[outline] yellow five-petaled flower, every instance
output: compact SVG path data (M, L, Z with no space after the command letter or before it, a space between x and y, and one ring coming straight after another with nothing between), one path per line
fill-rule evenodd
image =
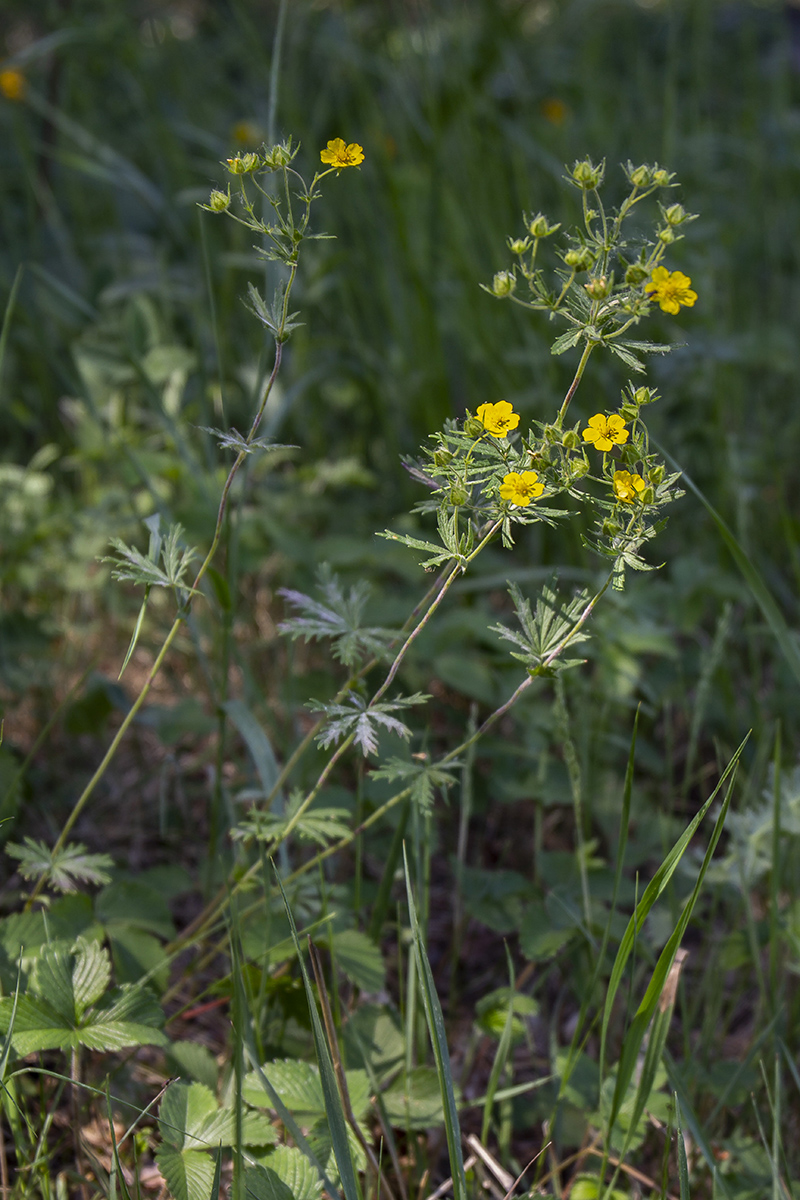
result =
M509 432L517 427L520 421L520 415L514 412L511 403L506 401L500 401L496 403L484 403L477 408L477 418L483 425L486 431L498 438L506 438Z
M618 414L613 414L607 418L602 414L596 414L588 420L588 428L584 429L582 433L583 440L594 444L597 449L603 451L610 451L614 444L622 444L628 440L629 432L625 427L625 420Z
M520 473L512 472L505 475L499 490L500 497L520 507L526 506L543 493L544 485L540 482L537 472L529 470Z
M615 471L613 478L613 486L615 495L619 501L632 504L639 494L645 490L645 480L637 473L631 473L627 471Z
M692 307L698 298L697 293L691 289L691 278L679 271L669 272L663 265L654 269L650 281L645 286L645 292L658 302L662 310L673 315L677 315L681 306Z
M319 152L322 162L338 169L360 165L364 160L363 147L356 143L346 144L342 138L337 138L328 141L327 148Z

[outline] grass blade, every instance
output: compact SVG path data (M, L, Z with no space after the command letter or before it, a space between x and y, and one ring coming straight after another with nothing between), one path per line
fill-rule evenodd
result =
M331 1055L316 1004L316 1000L303 956L293 916L277 870L276 877L282 896L303 979L312 1025L312 1031L332 1144L346 1200L361 1200L353 1163L347 1131L345 1115L335 1076Z
M403 851L407 895L410 920L421 994L435 1061L444 1114L445 1127L453 1185L454 1200L467 1200L466 1183L461 1146L461 1135L443 1016L421 932L411 888L407 858L404 846Z
M681 1114L681 1108L677 1092L673 1092L677 1129L677 1141L676 1150L677 1154L680 1195L680 1200L690 1200L688 1167Z

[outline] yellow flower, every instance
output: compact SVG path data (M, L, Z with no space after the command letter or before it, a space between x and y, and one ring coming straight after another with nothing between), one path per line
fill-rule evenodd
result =
M613 414L607 418L602 414L596 414L588 420L588 428L583 430L582 435L584 441L594 443L595 447L602 451L611 451L613 444L622 444L628 440L629 433L625 426L625 420L618 414Z
M514 412L511 403L503 400L496 403L486 403L479 406L477 410L477 418L483 425L486 431L499 438L505 438L509 432L518 426L520 421L520 415Z
M26 80L24 75L18 70L11 68L0 71L0 90L6 99L14 101L21 100L24 94L26 86Z
M659 304L662 310L673 315L678 314L680 307L685 306L690 307L694 305L698 297L696 292L690 288L691 279L680 271L670 272L662 265L654 269L651 279L645 286L645 292L652 296Z
M646 485L644 480L640 475L626 471L615 471L613 478L613 484L614 492L618 500L627 503L633 503L639 493L643 492Z
M341 137L328 141L326 149L320 152L321 161L338 169L360 165L364 160L363 148L357 143L346 144Z
M544 490L544 485L538 481L538 474L534 471L525 471L521 473L512 472L505 475L499 490L500 497L520 507L530 504L533 499L541 495Z

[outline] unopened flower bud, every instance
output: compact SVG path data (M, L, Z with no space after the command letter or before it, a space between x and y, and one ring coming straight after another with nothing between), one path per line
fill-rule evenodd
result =
M605 276L601 276L592 279L584 285L586 291L594 300L606 298L610 293L613 286L613 280Z
M658 486L663 480L665 473L665 468L661 463L651 468L648 474L648 478L654 486Z
M555 232L560 228L560 224L550 225L547 219L543 214L539 213L530 220L528 227L531 235L537 239L549 236Z
M658 231L657 236L661 243L667 245L673 243L675 240L676 236L673 230L670 226L668 226Z
M527 237L523 239L519 238L514 239L509 238L507 243L512 253L516 255L523 255L529 249L531 244L530 239Z
M569 250L565 253L564 258L565 264L576 271L581 271L589 269L594 264L594 256L588 247L582 247Z
M589 463L585 458L578 458L571 463L571 474L573 478L578 479L587 474L590 468Z
M572 179L576 185L585 190L592 190L598 187L602 180L604 171L603 166L595 166L589 159L584 161L575 163L572 172Z
M688 214L681 204L676 203L668 207L664 212L664 216L669 225L674 226L682 224L687 218Z
M645 488L640 495L640 499L643 505L649 505L653 503L654 499L654 488L650 486Z
M580 440L577 434L574 430L567 430L563 436L562 443L566 450L575 450L580 444Z
M614 538L620 531L620 527L617 523L610 519L603 520L602 531L605 537Z
M653 177L653 172L651 167L643 163L629 172L629 178L631 183L638 188L645 188L651 185Z
M554 425L545 425L543 432L543 436L545 441L548 445L552 445L561 440L560 432Z
M451 504L457 507L465 505L469 499L469 495L465 488L457 485L452 488L449 494L449 500Z
M631 265L626 269L625 278L625 282L630 286L638 286L648 277L649 273L648 269L640 264L636 263Z
M264 166L272 171L277 170L289 164L293 156L291 150L289 143L275 145L265 152L263 159Z
M471 437L478 438L485 432L485 428L482 422L476 417L469 415L464 422L464 432Z
M633 399L636 404L640 406L652 402L656 397L654 392L649 387L639 387L633 394Z
M494 275L492 283L492 291L495 296L501 298L509 296L514 290L516 286L516 279L512 271L500 271Z
M223 212L227 210L231 203L231 197L229 193L225 193L218 189L213 189L210 195L208 205L204 206L214 212Z
M439 448L434 452L433 461L435 466L441 468L445 467L453 460L453 454L448 450L444 448Z
M654 170L652 181L654 185L660 187L667 186L670 182L672 175L671 173L662 168Z
M618 411L621 416L627 421L631 421L636 419L638 415L638 406L626 403L622 403Z
M247 167L245 166L244 157L240 155L238 155L233 158L226 160L229 172L234 175L242 175L247 173Z

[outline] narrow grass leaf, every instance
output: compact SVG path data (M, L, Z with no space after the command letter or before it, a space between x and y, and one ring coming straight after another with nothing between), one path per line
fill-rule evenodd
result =
M2 373L13 314L15 308L17 296L25 268L25 263L20 263L16 271L5 308L2 326L0 330L0 385L2 380Z
M311 1021L316 1054L325 1101L325 1109L331 1137L331 1141L345 1195L346 1200L361 1200L352 1159L344 1110L338 1088L330 1052L316 1005L316 1001L308 972L305 965L293 916L279 876L276 870L276 877L282 896L303 979Z
M601 1027L600 1067L603 1072L607 1034L614 1003L636 936L653 905L668 884L693 836L730 774L734 770L746 743L746 737L734 754L714 790L671 849L647 886L631 917L620 944L609 981Z
M455 1200L468 1200L461 1145L461 1135L443 1016L428 958L425 949L411 888L409 871L406 853L403 847L406 888L414 948L424 1009L435 1060L444 1114L446 1133Z
M677 1092L673 1092L673 1098L677 1127L676 1150L677 1155L680 1195L680 1200L690 1200L688 1167L681 1113L681 1107Z
M511 1044L514 1016L515 982L513 965L507 943L505 949L509 975L509 988L508 1009L503 1029L488 1081L483 1116L480 1140L483 1145L487 1145L493 1105L499 1082L507 1061Z
M698 897L701 887L721 834L732 797L736 771L731 776L727 792L719 813L693 890L685 905L677 924L660 955L644 997L625 1036L618 1065L615 1089L607 1126L610 1135L632 1078L643 1038L658 1006L670 971ZM726 776L738 758L738 752L726 770Z

